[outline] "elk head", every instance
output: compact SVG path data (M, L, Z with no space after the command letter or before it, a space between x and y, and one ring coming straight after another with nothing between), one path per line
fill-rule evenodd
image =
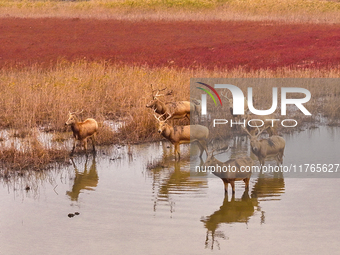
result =
M153 90L152 87L152 83L151 85L152 93L151 91L152 100L145 106L148 108L152 108L153 110L156 106L158 100L159 102L159 99L158 98L162 96L171 95L172 93L172 91L170 91L165 94L158 94L162 91L166 90L166 88L165 88L158 90ZM156 93L156 94L153 93L157 92Z
M250 139L250 144L252 149L256 154L260 149L261 145L258 139L258 137L265 129L264 127L261 131L257 126L259 132L257 134L253 135L249 133L247 129L242 126L242 129L249 135Z
M169 119L169 117L164 120L161 120L161 119L164 115L164 114L159 116L158 118L154 113L154 116L158 122L158 132L159 134L163 133L163 132L166 128L169 125L165 122Z
M83 110L79 112L69 112L69 116L67 121L65 122L65 126L72 125L78 122L78 120L76 116L78 114L79 114L83 112Z

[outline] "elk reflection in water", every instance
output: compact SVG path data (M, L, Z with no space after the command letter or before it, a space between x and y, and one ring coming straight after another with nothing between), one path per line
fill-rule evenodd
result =
M88 170L88 157L86 157L85 166L84 165L84 170L83 172L79 171L73 159L71 158L72 163L74 167L75 175L73 186L71 191L67 191L66 194L70 197L71 201L78 201L78 199L79 195L82 190L92 190L96 187L97 187L99 179L96 167L96 161L94 155L93 157L90 168Z
M261 224L265 223L265 213L260 206L260 201L271 200L279 200L279 196L284 192L285 183L282 174L276 174L273 176L266 175L262 173L257 178L256 182L253 186L250 197L247 190L245 190L241 198L237 199L233 193L230 201L227 194L226 193L222 204L219 209L209 216L202 217L200 221L204 223L204 226L207 230L205 242L205 248L209 248L213 250L215 243L219 249L219 239L228 239L223 231L216 231L222 223L230 224L235 223L244 223L248 224L249 219L254 215L256 211L261 212L260 221ZM273 199L270 197L276 197Z
M149 173L152 177L152 188L154 195L154 211L158 210L157 209L158 202L165 202L169 204L170 208L170 212L174 212L173 204L171 201L171 195L178 194L190 192L196 192L203 187L206 187L208 181L204 178L192 178L189 167L190 163L189 159L184 160L180 161L173 161L169 158L167 154L163 154L163 158L153 162L149 162L147 168Z

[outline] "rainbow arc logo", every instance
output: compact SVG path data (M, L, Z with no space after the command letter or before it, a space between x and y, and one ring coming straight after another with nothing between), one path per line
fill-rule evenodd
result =
M220 97L216 90L211 86L202 82L197 82L197 83L207 87L208 88L215 93L215 94L219 100L219 101L222 107L222 102ZM211 97L215 104L216 105L217 105L216 101L214 97L210 91L206 89L199 87L197 87L197 88L202 90L207 93Z

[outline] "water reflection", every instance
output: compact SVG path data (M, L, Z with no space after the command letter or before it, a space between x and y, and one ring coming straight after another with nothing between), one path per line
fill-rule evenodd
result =
M247 190L245 190L241 198L235 198L234 193L229 201L228 196L226 193L223 202L219 209L209 216L201 218L201 222L203 222L206 229L207 229L205 243L205 248L209 248L213 250L215 244L219 249L219 239L229 239L223 231L217 231L221 224L243 223L248 224L249 219L257 212L261 212L260 220L260 224L265 223L265 212L260 205L260 201L271 200L280 200L280 196L285 190L285 185L282 173L277 173L273 175L260 173L256 179L251 192L250 197Z
M285 184L284 180L283 173L274 173L272 176L269 174L260 173L254 186L251 195L257 198L261 198L262 201L267 200L280 200L280 198L281 194L285 192Z
M95 156L93 156L90 168L88 170L88 157L86 157L85 166L84 165L84 170L83 172L79 171L73 159L71 157L71 161L74 167L75 174L73 186L71 191L67 191L66 194L70 197L71 201L78 201L78 199L79 195L82 190L94 190L95 187L97 187L99 179L96 167L96 160Z
M186 194L189 192L198 192L201 188L206 187L208 181L204 178L192 178L189 167L190 165L190 159L182 160L177 162L172 160L169 157L167 153L165 153L162 158L148 164L148 172L152 178L152 187L154 198L154 210L155 212L159 201L168 202L170 207L170 212L174 212L174 204L171 200L171 195L176 194Z
M230 201L229 201L227 193L225 196L222 204L219 209L209 216L206 217L200 220L204 223L204 227L208 230L207 231L205 242L205 248L209 248L213 250L215 243L219 247L219 243L218 238L227 239L225 235L222 231L216 231L221 223L229 223L240 222L247 223L250 217L254 214L255 208L258 204L257 198L250 197L248 191L245 191L240 199L235 199L235 195L233 194Z
M208 178L208 173L196 173L190 176L188 156L193 153L192 164L200 165L200 161L196 152L183 145L181 149L184 157L178 162L174 162L167 142L149 144L132 145L130 150L126 147L116 147L100 148L96 157L89 156L87 162L84 156L75 157L68 166L61 166L49 171L14 172L9 176L0 170L1 212L3 234L0 239L1 251L5 254L17 254L28 249L37 254L42 254L48 250L50 254L62 254L61 249L73 249L85 254L89 253L87 245L80 244L75 246L71 236L75 236L86 243L90 240L93 253L108 254L133 254L137 251L141 254L149 254L151 249L160 254L196 254L211 253L211 249L220 249L231 254L242 254L257 253L276 254L278 249L292 254L296 249L296 242L281 243L282 239L298 240L302 244L312 244L303 246L310 253L322 252L326 244L328 253L336 254L337 234L340 228L336 222L340 205L335 191L339 185L340 179L299 179L289 178L288 174L253 174L248 193L244 193L242 182L236 186L236 196L223 197L222 182L216 178ZM339 129L321 128L316 130L306 131L285 137L288 146L285 161L288 163L303 164L307 162L332 162L339 158L335 156L339 151ZM220 160L249 154L249 142L245 136L243 141L237 137L229 141L230 150L217 156ZM276 240L275 245L246 245L259 243L263 244L263 240ZM82 214L70 221L66 214L78 212ZM92 242L87 236L97 233L101 238ZM87 191L92 193L80 205L79 203ZM31 246L37 238L42 241L40 246ZM129 159L127 151L131 151L133 160ZM321 183L322 191L314 188ZM320 243L320 236L327 236ZM324 213L328 217L319 217ZM285 250L287 243L289 248Z

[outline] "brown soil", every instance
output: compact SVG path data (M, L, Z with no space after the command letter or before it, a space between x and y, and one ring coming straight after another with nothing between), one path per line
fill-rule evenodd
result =
M204 67L208 69L242 67L249 69L267 68L272 69L285 66L296 67L331 67L338 66L340 62L340 25L320 24L284 24L269 22L232 21L228 22L214 21L133 21L82 19L69 19L47 18L36 19L24 18L1 18L0 23L0 67L33 64L48 66L63 58L71 61L80 59L93 60L105 60L117 63L157 66L170 66L190 68Z

